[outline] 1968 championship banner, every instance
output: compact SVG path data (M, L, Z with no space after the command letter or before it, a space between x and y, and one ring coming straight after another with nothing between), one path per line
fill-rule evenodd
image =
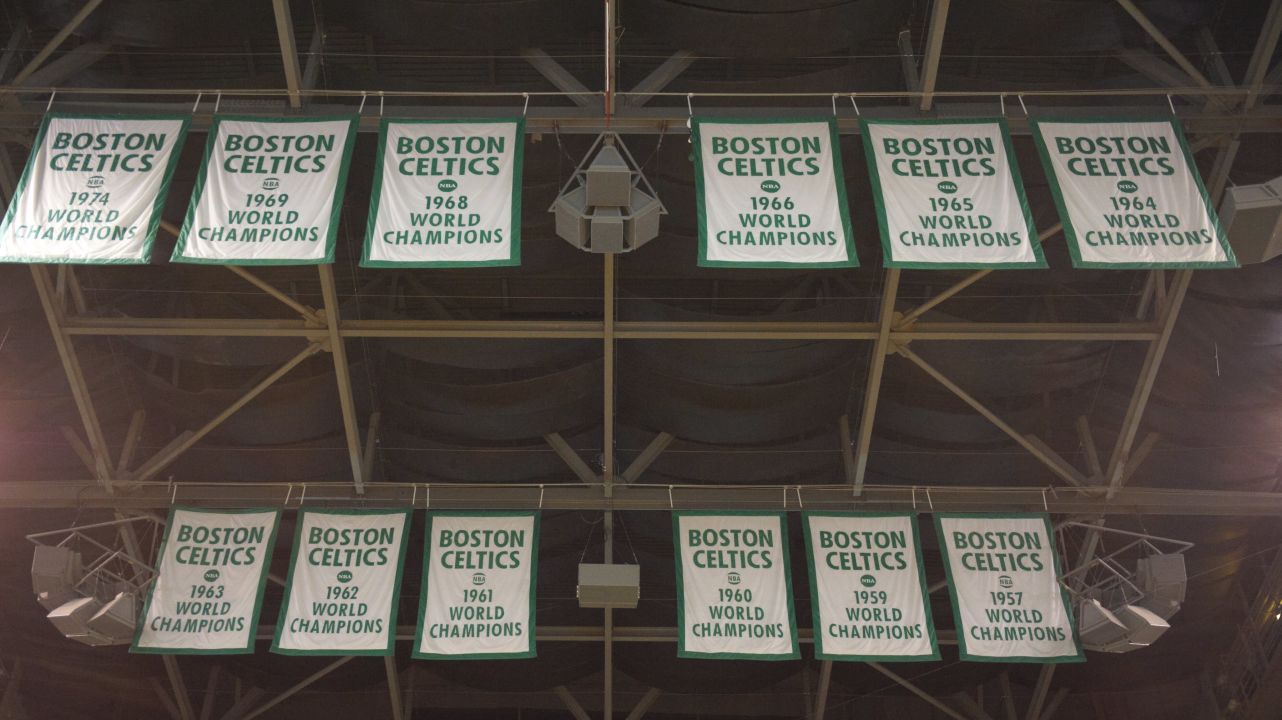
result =
M55 113L45 115L23 175L0 228L0 261L40 263L147 263L190 118L162 116L90 116Z
M831 120L798 121L718 120L695 118L692 125L699 232L699 265L710 267L857 267L835 122Z

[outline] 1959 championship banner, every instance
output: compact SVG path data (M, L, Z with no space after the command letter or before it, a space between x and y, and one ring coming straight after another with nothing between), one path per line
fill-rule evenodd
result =
M44 117L23 175L0 228L0 262L113 264L117 263L147 264L169 187L190 119L185 117L155 116L101 116L52 113Z
M966 120L863 120L863 141L873 188L886 266L904 268L1046 268L1005 121L1001 120Z
M673 513L674 546L677 552L676 573L678 596L678 656L688 658L732 658L762 660L787 660L799 657L788 553L788 533L784 514L775 512L731 511L716 513L678 511Z
M1059 561L1048 516L1036 514L1019 515L945 514L935 514L936 527L942 548L953 607L961 659L981 661L1078 662L1084 659L1078 643L1067 594L1059 581Z
M940 659L929 605L916 520L912 514L894 514L806 512L803 517L810 581L816 658L827 660L886 661L918 661Z
M417 639L412 653L415 658L484 659L535 657L534 614L537 568L539 517L537 512L477 512L437 512L428 515Z
M172 258L174 262L229 264L235 265L314 264L332 262L338 222L356 130L357 118L239 118L215 117L189 208Z
M399 593L410 515L410 510L333 510L329 511L299 511L295 543L286 590L271 651L289 655L393 655Z
M379 144L362 267L449 267L518 265L520 261L521 191L524 134L524 120L476 120L472 121L384 120L380 126Z
M254 639L260 615L263 592L276 535L279 511L271 510L214 511L175 507L170 513L159 555L158 576L151 588L130 652L165 654L246 654L254 652Z
M1075 267L1134 268L1202 268L1237 267L1237 262L1221 228L1179 124L1173 117L1153 120L1032 120L1033 135L1047 173Z
M730 120L694 118L692 125L699 232L699 265L707 267L857 267L841 162L839 140L833 120Z

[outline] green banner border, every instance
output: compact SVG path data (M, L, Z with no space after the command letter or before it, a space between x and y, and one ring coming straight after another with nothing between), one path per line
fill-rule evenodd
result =
M975 125L997 124L1001 136L1012 183L1021 208L1026 228L1026 235L1034 256L1032 262L972 262L968 263L903 261L894 260L880 174L876 163L877 156L871 135L866 129L861 133L865 157L869 172L883 253L883 266L887 268L922 269L1043 269L1048 267L1041 246L1019 168L1007 122L1003 117L984 118L954 118L925 120L913 119L864 120L861 124L865 127L877 125L910 126Z
M798 631L796 618L789 547L791 539L788 530L787 513L780 511L729 510L719 511L685 510L672 510L672 520L677 597L676 599L678 619L677 627L678 657L700 659L736 659L760 661L781 661L800 659ZM780 524L780 534L783 559L782 570L784 576L787 601L787 619L789 623L791 644L791 653L705 653L686 650L685 596L679 519L683 517L721 517L725 516L777 517Z
M1062 575L1061 564L1049 515L1044 513L934 513L934 521L944 566L956 630L960 659L964 661L999 663L1007 662L1049 664L1085 662L1079 635L1079 631L1067 590L1059 579ZM942 523L942 519L1039 519L1043 521L1054 564L1055 581L1060 587L1061 599L1072 634L1072 640L1078 652L1074 655L1046 656L999 656L973 655L968 652L963 623L961 617L959 599L956 592L951 563Z
M746 118L694 117L691 122L691 136L695 169L698 234L698 266L712 268L785 269L803 270L829 268L859 268L851 222L841 155L840 138L834 118L815 117L754 119ZM748 262L714 261L708 259L707 246L707 224L703 162L701 154L700 129L704 123L711 124L779 125L791 125L811 123L822 123L828 126L834 179L848 258L844 261L819 263L789 262Z
M353 152L355 146L359 116L286 117L282 118L236 115L216 115L207 133L207 139L196 181L185 218L173 253L170 259L170 263L248 266L300 266L330 264L334 262L338 226ZM344 121L349 125L344 145L339 173L330 202L330 221L326 236L326 254L320 259L225 259L199 258L184 255L188 235L208 177L209 163L223 121L251 122L268 124L333 122Z
M402 119L384 118L380 123L365 238L359 266L369 268L452 268L475 267L506 267L519 266L521 262L522 194L525 124L524 117L510 118L490 118L449 120L441 119ZM381 203L387 128L393 124L419 125L432 124L512 124L516 125L511 199L511 225L509 229L509 257L504 260L472 261L394 261L370 259L378 213Z
M813 638L816 658L822 660L872 662L917 662L936 661L941 659L921 552L921 539L916 515L912 513L878 512L802 511L802 518L811 601ZM810 522L811 517L844 518L908 518L911 527L918 573L920 600L924 609L924 618L932 653L921 655L869 655L829 653L824 650L818 586Z
M524 511L436 511L427 513L427 524L425 533L423 567L418 617L411 655L413 659L436 660L469 660L524 659L536 657L536 600L541 512L536 510ZM528 650L517 653L463 653L459 654L427 653L420 651L426 615L430 566L432 529L434 517L471 517L478 518L533 517L533 536L530 547L529 613L527 629Z
M299 509L296 518L295 537L285 589L270 650L274 654L290 656L394 656L398 615L405 556L412 525L412 509L328 509L306 510ZM284 649L279 644L286 627L286 618L292 593L303 529L308 514L345 516L400 515L404 518L404 525L400 540L395 578L386 625L387 645L385 649L371 650L344 650L340 649L308 650Z
M271 529L261 563L255 603L248 620L248 641L245 647L209 649L152 647L139 647L138 643L146 624L157 582L150 585L141 615L137 621L134 637L128 652L132 654L211 655L240 655L253 653L263 602L265 589L280 522L281 510L274 508L235 509L212 509L187 506L172 506L168 518L157 556L163 560L176 513L180 511L202 514L229 514L234 515L272 513ZM157 561L156 568L158 582L161 561Z
M1224 231L1217 213L1211 201L1179 120L1173 116L1130 116L1126 117L1056 118L1047 116L1029 120L1030 129L1042 163L1063 228L1074 267L1086 269L1213 269L1236 268L1240 266ZM1062 194L1060 179L1053 165L1041 128L1043 123L1088 125L1107 123L1165 123L1170 125L1183 152L1186 165L1202 199L1204 207L1215 231L1217 241L1226 255L1223 262L1135 262L1113 263L1082 260L1078 236Z

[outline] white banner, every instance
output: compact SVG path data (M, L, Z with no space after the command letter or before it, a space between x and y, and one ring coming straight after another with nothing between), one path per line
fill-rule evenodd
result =
M699 232L699 265L707 267L857 267L841 162L839 140L833 120L796 121L722 120L694 118L692 129L695 155Z
M450 267L519 265L524 120L476 120L464 122L384 119L381 125L362 267Z
M240 265L317 264L332 262L338 222L356 132L357 118L239 118L222 116L214 119L191 202L172 258L174 262Z
M426 534L423 585L421 590L417 640L412 655L420 659L507 659L536 657L534 615L537 569L539 515L535 512L443 512L429 514Z
M1048 516L1037 514L1021 515L935 514L936 526L944 557L962 660L1002 662L1076 662L1083 661L1066 592L1059 581L1059 561Z
M677 554L676 573L678 597L678 656L688 658L732 658L758 660L786 660L799 658L788 549L789 540L784 513L743 511L714 513L676 510L673 514L674 545Z
M276 535L279 511L269 510L215 511L174 507L170 514L159 554L158 575L150 591L130 652L163 654L253 654L263 594Z
M908 514L864 514L809 512L803 514L810 582L816 658L827 660L885 661L924 661L940 659L929 604L928 593L920 556L920 543L915 516Z
M288 655L393 655L399 594L410 515L410 510L331 510L327 511L299 511L295 543L285 594L271 651Z
M1179 124L1173 117L1151 120L1032 120L1033 133L1064 228L1075 267L1130 268L1204 268L1237 267L1237 262L1226 239Z
M872 182L886 267L907 268L1046 268L1005 122L998 120L863 120L864 150Z
M0 261L32 263L147 264L166 198L190 119L186 117L154 116L102 116L53 113L45 115L26 167L0 229Z

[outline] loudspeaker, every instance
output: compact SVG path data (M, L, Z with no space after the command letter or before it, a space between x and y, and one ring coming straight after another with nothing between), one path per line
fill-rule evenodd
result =
M81 554L67 547L37 545L34 552L31 572L33 590L38 596L44 593L54 594L69 591L82 576Z
M1091 650L1101 650L1115 643L1125 641L1129 633L1127 626L1097 600L1089 599L1080 604L1078 618L1079 634L1084 647Z
M131 642L136 625L137 615L137 608L134 595L122 592L117 595L88 620L87 625L89 630L110 640L115 644L126 644Z
M1220 220L1234 253L1242 265L1262 263L1282 254L1282 178L1276 178L1268 183L1230 187L1226 190L1219 212Z
M1187 586L1187 574L1184 555L1180 554L1160 554L1138 559L1137 564L1137 583L1146 596L1139 604L1164 619L1168 619L1178 611L1184 600Z
M619 207L612 207L603 206L595 207L590 222L590 250L595 253L620 253L624 251L625 233L623 216Z
M622 155L613 144L604 144L586 170L586 193L587 205L599 208L603 206L623 207L628 204L632 187L632 173Z
M638 565L616 564L580 564L577 592L580 608L635 608L639 600L639 589L640 577Z
M1150 645L1163 635L1170 627L1166 621L1152 612L1142 607L1131 605L1121 607L1116 613L1116 617L1127 627L1129 644L1144 647Z

